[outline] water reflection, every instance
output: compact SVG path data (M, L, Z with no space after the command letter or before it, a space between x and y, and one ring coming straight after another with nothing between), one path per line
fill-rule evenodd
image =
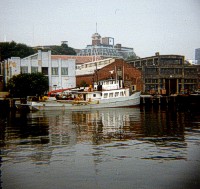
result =
M0 118L0 139L1 145L0 164L3 168L3 173L0 177L0 182L3 181L5 188L11 188L14 186L9 184L9 178L12 174L14 178L17 174L21 181L16 182L14 189L21 185L31 188L52 188L52 183L58 183L56 179L59 174L60 183L65 183L67 176L70 188L76 188L73 181L82 178L86 178L75 184L82 187L84 183L92 183L91 187L86 186L82 188L93 188L97 186L96 182L104 184L102 188L109 188L106 184L112 181L115 183L112 188L117 188L122 187L121 182L124 178L128 179L127 189L133 183L150 178L152 173L145 168L154 165L154 173L167 169L168 171L181 169L180 162L190 162L189 167L195 167L198 165L198 154L197 150L200 144L200 123L199 114L184 112L176 112L171 109L153 108L147 108L135 108L107 109L82 112L60 111L38 112L25 114L19 113L9 114ZM35 182L31 181L24 182L24 175L30 175ZM39 179L41 183L46 180L44 185L37 185ZM54 170L46 177L42 174ZM158 177L161 183L165 177ZM53 182L47 186L47 180ZM162 164L166 163L167 161L169 168ZM142 174L146 178L141 178ZM153 189L155 185L151 183ZM136 171L135 175L132 170ZM166 174L170 176L174 174ZM28 166L28 169L23 168ZM132 178L139 178L135 180Z
M186 118L182 113L174 112L168 112L160 110L149 110L137 108L125 108L123 109L108 109L83 112L69 112L65 111L43 112L38 112L26 114L11 114L5 121L1 129L5 129L1 133L1 145L4 149L3 153L4 160L12 158L19 157L16 161L21 161L29 157L34 161L48 161L51 157L52 150L56 148L64 146L71 147L80 143L89 143L95 145L103 145L111 143L112 147L116 146L123 148L129 145L133 145L133 140L136 145L140 142L152 145L160 146L160 153L170 150L173 151L173 155L179 153L178 157L174 158L184 158L184 153L180 153L180 149L183 150L187 145L184 138L185 127L187 123ZM144 157L155 159L161 156L154 156ZM122 142L117 144L116 142Z

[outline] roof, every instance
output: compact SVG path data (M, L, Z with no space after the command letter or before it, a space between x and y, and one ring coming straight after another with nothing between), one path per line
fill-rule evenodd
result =
M81 56L65 55L51 55L51 57L53 60L58 59L66 60L70 59L74 59L76 60L76 64L81 64L89 62L92 62L96 60L99 60L104 59L99 56L94 57L96 56Z

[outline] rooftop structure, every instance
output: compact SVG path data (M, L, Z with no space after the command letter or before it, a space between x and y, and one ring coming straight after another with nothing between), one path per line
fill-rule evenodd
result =
M122 58L126 59L131 56L136 56L133 48L126 47L122 47L122 45L120 44L114 44L114 38L112 37L105 37L101 38L101 35L96 32L92 36L92 44L87 46L86 48L79 51L77 55L80 56L101 56L105 58Z
M108 59L98 60L82 64L76 66L76 75L81 75L94 74L96 70L100 69L106 66L107 65L112 63L116 61L115 60L114 58L106 58Z
M51 58L54 59L62 59L67 60L74 59L76 63L76 65L82 64L95 61L102 60L102 57L98 56L84 56L68 55L51 55Z

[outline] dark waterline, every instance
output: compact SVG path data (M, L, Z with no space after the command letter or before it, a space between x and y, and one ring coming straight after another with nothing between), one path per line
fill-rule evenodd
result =
M51 111L47 112L24 113L14 112L7 113L1 111L0 118L0 143L1 147L0 160L1 177L0 175L1 188L5 189L20 188L24 189L41 188L41 189L48 188L112 188L176 188L199 188L200 184L200 112L182 111L177 112L173 107L167 108L160 107L155 108L151 107L133 108L108 109L84 112Z

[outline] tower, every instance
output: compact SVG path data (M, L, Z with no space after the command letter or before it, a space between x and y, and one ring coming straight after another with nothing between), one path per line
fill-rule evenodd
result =
M92 45L94 45L92 46L101 45L101 38L100 34L96 33L95 32L92 36Z

